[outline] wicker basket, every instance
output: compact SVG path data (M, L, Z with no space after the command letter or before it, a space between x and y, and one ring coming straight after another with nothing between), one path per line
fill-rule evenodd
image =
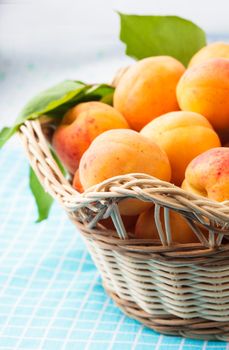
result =
M145 325L161 333L203 339L229 340L229 244L226 237L229 233L229 202L219 203L188 193L170 183L164 182L144 174L131 174L112 178L80 194L72 188L71 184L63 176L50 153L48 145L39 121L28 121L21 127L20 132L28 157L33 168L45 189L64 207L73 223L80 229L93 259L101 274L106 291L120 308L129 316L140 321ZM128 196L145 201L155 202L155 219L161 242L149 240L137 240L131 237L126 231L119 213L117 203ZM183 215L201 242L193 244L173 244L171 237L169 218L169 210L175 210ZM116 228L116 232L106 229L98 224L99 219L111 217ZM164 209L165 233L160 220L160 208Z

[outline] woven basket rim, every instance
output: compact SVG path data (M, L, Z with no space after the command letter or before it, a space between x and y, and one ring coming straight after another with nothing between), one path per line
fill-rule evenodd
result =
M117 181L121 179L125 180L125 177L127 180L129 176L130 177L137 180L140 179L148 180L152 180L156 182L160 182L161 185L163 185L174 188L175 190L179 191L180 194L185 194L185 195L189 200L193 200L197 199L206 203L206 206L214 204L215 208L219 207L220 208L225 206L225 208L229 207L229 200L226 200L222 202L218 202L208 198L189 192L186 191L180 187L167 181L161 180L157 178L147 174L143 173L127 173L129 174L115 176L101 182L89 188L82 193L80 193L76 190L73 188L75 190L76 194L83 198L89 198L92 193L97 192L95 193L100 192L102 197L103 195L105 199L108 193L112 192L112 183ZM117 197L123 198L123 195L121 193L117 193ZM108 190L109 191L101 191L105 185Z
M81 193L79 192L69 183L72 188L72 192L71 195L75 195L77 201L85 203L85 198L90 199L92 196L92 201L97 200L96 195L99 191L99 199L107 198L107 197L112 191L112 184L119 180L125 184L125 180L129 180L130 177L134 180L139 180L143 179L146 180L153 181L159 185L168 186L169 189L173 189L178 192L181 196L182 194L190 200L198 200L202 203L206 205L206 207L213 206L215 209L222 208L229 212L229 199L222 202L218 202L203 196L194 193L188 192L176 185L172 183L167 181L161 180L151 175L144 173L129 173L124 175L119 175L111 177L87 189ZM23 133L23 126L28 126L30 123L33 126L38 123L41 125L38 118L38 120L30 120L25 122L20 128L20 132ZM123 198L123 194L117 191L115 198ZM103 191L105 187L106 191ZM53 158L51 154L49 155ZM166 203L163 204L166 205Z
M146 174L136 173L128 174L112 177L88 189L82 193L77 192L61 172L52 156L46 139L43 133L39 120L31 120L25 122L20 128L20 134L26 151L31 164L39 179L47 192L57 199L70 215L77 212L78 217L84 221L94 211L99 219L109 217L112 211L120 200L128 198L134 198L146 201L153 202L156 206L160 206L180 212L185 216L190 216L192 220L196 220L208 229L213 221L215 232L229 235L229 200L222 202L217 202L212 200L195 194L189 193L169 182L166 182Z
M74 188L76 195L80 197L79 202L83 201L85 203L85 199L92 202L96 200L103 199L107 199L113 191L115 194L115 199L122 199L130 196L133 198L138 198L138 193L132 193L127 195L118 189L117 185L113 185L113 183L119 181L123 182L123 185L119 188L125 188L125 181L126 179L129 185L130 180L128 179L132 178L133 185L136 184L136 185L141 184L141 180L147 181L157 185L163 186L168 189L180 196L184 195L187 200L194 201L198 201L199 205L200 205L207 210L211 207L222 212L226 211L226 215L229 215L229 199L222 202L218 202L208 198L192 193L188 192L181 188L167 181L164 181L150 175L143 173L127 173L129 174L115 176L101 182L89 188L82 193L77 192ZM175 208L167 201L162 200L161 203L164 206L173 209ZM182 210L187 211L185 208Z

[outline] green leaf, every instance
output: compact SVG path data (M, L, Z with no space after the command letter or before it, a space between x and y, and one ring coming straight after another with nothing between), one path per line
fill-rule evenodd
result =
M67 110L78 104L82 102L93 101L101 101L109 104L113 102L113 98L114 88L108 85L104 84L99 84L101 85L88 85L83 89L76 95L71 99L65 103L59 106L46 114L55 118L61 118ZM108 101L106 101L106 97L108 97ZM105 99L104 101L102 100Z
M67 80L52 87L40 93L28 102L21 112L16 122L21 123L25 121L25 119L35 119L38 115L46 114L50 111L67 102L72 99L82 91L86 86L85 84L77 81L73 81Z
M177 59L186 66L193 55L204 46L206 45L206 36L203 30L191 21L175 16L148 16L130 15L119 13L121 24L120 38L126 45L126 54L136 59L140 59L152 56L165 55L171 56Z
M43 188L35 173L31 167L30 166L29 179L30 188L32 192L35 199L38 211L38 217L36 221L36 222L40 222L48 217L53 201L53 199Z
M48 218L49 213L54 200L53 199L44 189L32 168L30 166L29 180L30 188L35 200L38 212L38 217L36 221L36 222L40 222ZM53 157L61 171L64 176L68 173L66 171L56 154L54 150L50 148L51 153Z
M4 127L0 132L0 148L4 145L17 130L17 127L15 126L11 127Z
M114 87L104 84L99 84L101 85L95 85L91 87L85 92L85 96L82 100L82 102L88 101L99 100L112 106L113 102Z
M94 85L87 85L83 82L67 80L52 87L40 93L28 102L16 120L15 124L11 127L5 127L0 132L0 148L4 145L7 140L13 135L26 120L35 119L45 114L57 118L62 118L64 114L68 109L81 102L95 100L100 100L109 96L108 102L110 103L112 99L114 88L106 84Z

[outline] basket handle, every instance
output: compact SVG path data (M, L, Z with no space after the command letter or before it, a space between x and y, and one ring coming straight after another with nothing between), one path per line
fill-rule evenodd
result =
M19 133L29 160L32 167L44 189L67 209L68 198L73 197L79 197L80 193L73 188L68 181L63 175L52 155L49 148L41 128L40 122L36 120L37 121L26 121L20 128L20 133Z
M88 217L88 209L98 214L95 219L101 218L101 207L96 207L96 203L112 198L112 211L110 203L108 210L110 216L113 216L115 228L120 232L120 236L125 237L125 233L122 226L118 225L117 206L113 205L115 201L127 197L132 197L142 200L153 201L161 206L184 212L189 212L198 219L198 221L204 225L207 217L212 222L223 223L227 232L228 224L229 202L222 204L198 196L193 194L188 194L183 190L169 183L157 179L145 174L131 174L119 176L106 180L81 194L74 189L69 182L63 175L52 156L42 130L40 122L36 121L26 121L20 128L20 133L23 144L31 165L41 183L46 191L60 203L68 213L82 217ZM97 220L93 220L92 222L93 226ZM217 233L217 226L213 230ZM213 231L210 237L214 237Z

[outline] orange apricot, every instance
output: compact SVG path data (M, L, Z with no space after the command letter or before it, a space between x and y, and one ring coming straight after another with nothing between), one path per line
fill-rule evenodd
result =
M192 112L182 111L168 113L161 116L152 121L143 128L140 133L144 136L157 143L166 153L171 164L172 174L171 182L179 186L181 185L185 175L185 170L191 160L208 149L220 146L220 141L218 136L206 118L199 114Z
M152 120L162 114L170 111L179 110L176 95L176 86L181 76L185 70L184 66L180 62L173 58L168 56L158 56L143 59L129 67L118 83L114 95L114 107L125 117L132 129L139 131L144 126Z
M52 141L53 146L62 162L70 173L74 174L78 167L81 158L83 154L95 138L97 136L103 132L112 129L129 128L128 124L124 117L114 108L104 103L95 101L93 102L87 102L79 104L68 111L65 115L62 122L55 132Z
M180 80L177 86L177 96L180 108L185 111L191 111L199 113L206 117L216 130L229 129L229 60L222 58L215 58L194 66L186 70L186 71Z
M182 185L182 188L187 191L196 194L221 202L229 199L229 148L225 147L220 147L218 148L214 148L203 153L191 161L186 170L185 175L185 179Z
M133 130L120 129L107 131L97 137L91 144L81 159L79 167L79 171L80 181L84 189L88 188L112 177L132 173L143 173L151 175L163 180L169 181L171 176L171 170L167 155L156 143L150 141L146 138ZM121 215L137 215L153 204L135 199L126 199L119 202L119 207Z
M84 192L83 186L82 185L80 181L79 174L79 170L78 168L74 175L73 179L73 183L72 184L75 189L80 193Z
M134 232L134 230L138 217L139 216L128 216L122 215L122 217L121 217L125 228L127 232ZM103 225L106 228L112 230L116 230L112 220L111 218L106 218L108 219L103 219L98 222Z
M172 242L181 243L193 243L199 241L195 234L189 226L186 220L182 216L182 215L174 211L170 210L169 215L170 222L171 236ZM136 238L143 239L155 239L159 240L160 238L157 228L154 216L154 206L148 210L140 214L136 224L135 230L135 234ZM162 224L163 231L165 232L164 216L164 212L161 208L160 213L160 220Z
M224 42L213 42L204 47L195 54L190 61L188 66L190 67L204 62L210 59L215 58L224 58L229 59L229 44Z

